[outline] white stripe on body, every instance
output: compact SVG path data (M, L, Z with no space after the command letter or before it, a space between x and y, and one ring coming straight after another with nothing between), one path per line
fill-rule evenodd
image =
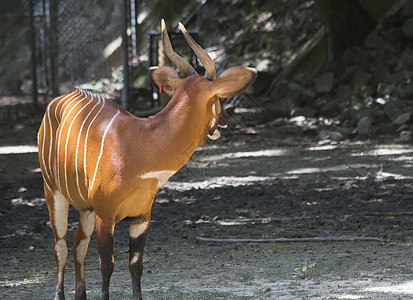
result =
M74 99L71 103L76 102L70 109L63 121L60 125L60 131L58 141L58 149L57 153L58 159L60 156L60 147L63 129L66 122L68 120L71 113L79 104L81 104L84 99L86 99L86 97L81 91L81 96L85 96L79 100L80 96L80 95ZM67 166L66 157L66 148L65 147L64 164L64 169L66 181L65 183L66 185L66 191L69 199L72 203L74 202L69 193L67 185L67 179L66 164ZM60 179L60 175L59 164L58 165L58 182L59 188L62 192L62 187ZM69 107L69 105L68 105L62 115L66 115L66 111ZM66 132L66 138L68 137L70 132L69 133L70 129L69 127L67 134Z
M69 189L68 185L67 166L67 151L70 133L73 125L76 119L79 115L89 104L92 100L93 99L89 99L89 101L80 109L72 119L67 133L66 135L65 152L65 156L64 160L65 162L64 166L65 178L66 190L68 195L71 200L72 198ZM80 104L80 102L88 98L86 94L85 97L80 100L75 106L79 104ZM83 196L80 192L80 190L79 189L79 193L83 200L85 200ZM77 171L76 162L77 162L75 159L75 168Z
M52 174L52 170L51 159L52 155L53 139L53 131L50 114L50 108L51 106L49 104L47 113L48 115L48 119L50 131L50 136L49 157L48 163L49 167L49 171L51 175ZM57 108L57 107L61 102L65 102L63 100L67 97L69 97L69 95L67 95L62 98L59 97L59 98L55 100L61 100L57 105L55 108L55 116L57 122L56 112ZM56 139L57 137L57 127L56 129Z
M47 124L46 123L46 119L44 119L43 127L43 131L42 152L42 160L43 170L45 177L46 177L44 181L48 189L51 190L49 185L47 182L47 180L51 181L51 175L48 170L46 166L45 155L45 145L47 136L46 135ZM50 151L51 153L52 145L52 135L53 137L52 131L52 127L50 123L50 119L48 119L49 125L49 133ZM48 116L50 113L50 105L62 98L64 96L60 96L52 101L49 105L48 108ZM51 173L50 162L50 152L49 154L49 167Z
M77 140L76 152L75 157L75 161L76 167L78 164L78 156L80 141L81 135L82 137L83 128L86 122L94 110L96 106L100 104L100 99L98 103L97 101L95 104L89 112L88 114L83 121L81 126L79 132ZM84 196L81 192L79 181L79 168L76 168L76 182L78 190L79 193L84 201L87 202L87 197ZM86 187L87 189L87 184Z
M56 168L57 182L56 182L59 189L60 190L62 190L61 186L60 177L60 173L59 166L60 162L59 158L60 148L60 142L62 133L64 126L65 123L69 116L71 111L76 105L69 111L69 112L65 119L60 121L59 126L56 132L56 141L57 145L56 156ZM63 112L63 115L65 115L66 110L71 104L77 100L81 93L79 94L77 93L72 97L67 100L62 106L60 113L60 118L61 120L63 107L66 106L66 107Z
M117 111L117 112L112 118L107 126L105 130L102 138L100 152L97 160L93 177L90 187L90 190L92 190L95 180L101 157L102 157L103 153L104 143L106 136L113 122L120 112L119 108Z
M84 142L84 168L85 182L85 186L86 186L88 190L90 190L88 185L87 170L87 142L90 128L93 123L104 107L105 105L105 99L103 99L102 104L102 105L97 113L91 121L87 129Z

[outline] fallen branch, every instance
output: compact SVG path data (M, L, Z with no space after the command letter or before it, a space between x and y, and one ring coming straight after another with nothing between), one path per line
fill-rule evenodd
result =
M279 243L302 242L334 242L357 241L372 241L383 242L384 240L380 238L376 237L342 236L334 236L328 237L316 237L294 238L281 238L259 239L245 239L227 238L223 239L211 238L197 237L198 241L206 242L229 243Z

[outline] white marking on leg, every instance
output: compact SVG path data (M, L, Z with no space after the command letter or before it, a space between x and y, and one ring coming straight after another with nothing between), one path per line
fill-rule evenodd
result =
M80 217L79 222L82 230L88 238L89 237L92 235L92 234L95 228L95 222L96 220L94 212L92 211L85 210L80 212Z
M59 240L58 240L55 246L56 254L58 262L59 269L58 270L58 284L62 284L63 275L65 266L66 265L68 250L66 241L62 239L61 239Z
M57 191L54 195L54 223L56 230L57 235L59 239L63 238L66 235L67 231L68 219L68 215L69 203L60 191Z
M80 241L76 249L76 261L80 264L81 280L84 281L86 276L84 276L85 272L84 264L90 239L95 227L95 215L93 211L84 210L79 212L80 213L79 222L79 226L80 226L78 230L82 231L86 237L86 238Z
M168 181L170 177L176 173L176 171L169 170L165 170L163 171L155 171L146 173L140 176L140 178L145 179L154 179L158 180L158 188L160 188Z
M103 100L102 103L102 105L97 113L91 121L87 129L84 141L84 166L85 182L85 186L88 188L87 168L87 162L86 164L87 154L87 142L90 128L93 123L104 107L105 105L105 100Z
M149 221L145 222L136 224L131 224L129 230L130 238L135 239L145 232L148 227L149 223Z
M132 264L136 264L140 258L141 255L140 252L135 252L134 255L130 261L131 266Z
M81 279L83 282L85 279L85 258L87 253L88 247L90 240L90 238L88 238L80 241L76 249L76 259L79 264L80 264L80 268L81 274L80 273Z
M120 112L119 108L117 111L117 112L112 118L107 126L105 130L102 138L100 152L97 161L93 177L90 187L90 190L92 190L94 183L101 158L103 154L103 151L105 139L108 132L113 122Z

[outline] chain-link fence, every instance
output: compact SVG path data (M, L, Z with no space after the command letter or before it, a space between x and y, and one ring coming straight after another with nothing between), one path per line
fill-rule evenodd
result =
M131 83L131 89L136 87L136 74L148 75L149 61L142 67L137 67L140 55L148 57L149 49L149 33L158 28L160 17L183 20L191 11L197 11L205 1L175 0L177 8L171 11L169 5L163 1L115 0L86 1L48 0L0 0L0 40L5 41L5 46L0 49L0 96L9 95L19 96L32 94L35 101L37 94L44 95L41 99L47 101L53 96L69 91L74 86L83 86L103 92L111 91L109 98L120 98L124 83ZM97 88L96 83L109 85L109 88ZM139 70L130 72L132 78L125 77L132 67ZM128 89L125 93L135 96L135 92ZM150 82L146 80L147 89L151 90Z
M11 95L18 96L36 94L43 94L49 98L59 93L66 92L74 86L99 79L104 77L110 80L114 69L122 67L122 36L125 20L130 30L131 8L135 9L135 0L70 1L60 0L18 0L14 1L0 0L0 40L6 42L0 50L0 79L0 96ZM132 38L130 33L127 38Z
M153 106L156 92L152 87L147 71L150 66L166 63L158 59L164 53L159 45L159 22L162 17L169 21L168 29L175 50L192 61L193 65L198 69L197 60L176 27L177 19L188 24L191 35L203 45L208 44L193 29L197 27L193 21L206 2L205 0L175 0L176 8L172 12L169 4L163 1L127 0L71 1L63 0L0 0L0 40L5 41L5 46L0 48L0 104L5 95L13 95L22 100L22 95L32 96L35 103L36 96L41 94L40 101L47 102L54 96L68 92L75 86L94 90L111 99L117 100L124 96L130 96L129 107L134 112ZM216 66L219 73L226 65L226 61L216 60Z

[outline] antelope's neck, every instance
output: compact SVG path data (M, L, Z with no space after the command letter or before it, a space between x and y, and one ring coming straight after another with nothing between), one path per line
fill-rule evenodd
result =
M206 134L205 131L207 124L204 124L206 119L203 115L202 109L187 97L182 97L178 99L173 98L167 106L159 113L155 116L148 119L149 127L155 133L154 138L154 145L158 145L160 148L156 150L162 152L158 154L169 157L171 165L175 164L178 171L190 158L198 145L202 145L205 141Z

